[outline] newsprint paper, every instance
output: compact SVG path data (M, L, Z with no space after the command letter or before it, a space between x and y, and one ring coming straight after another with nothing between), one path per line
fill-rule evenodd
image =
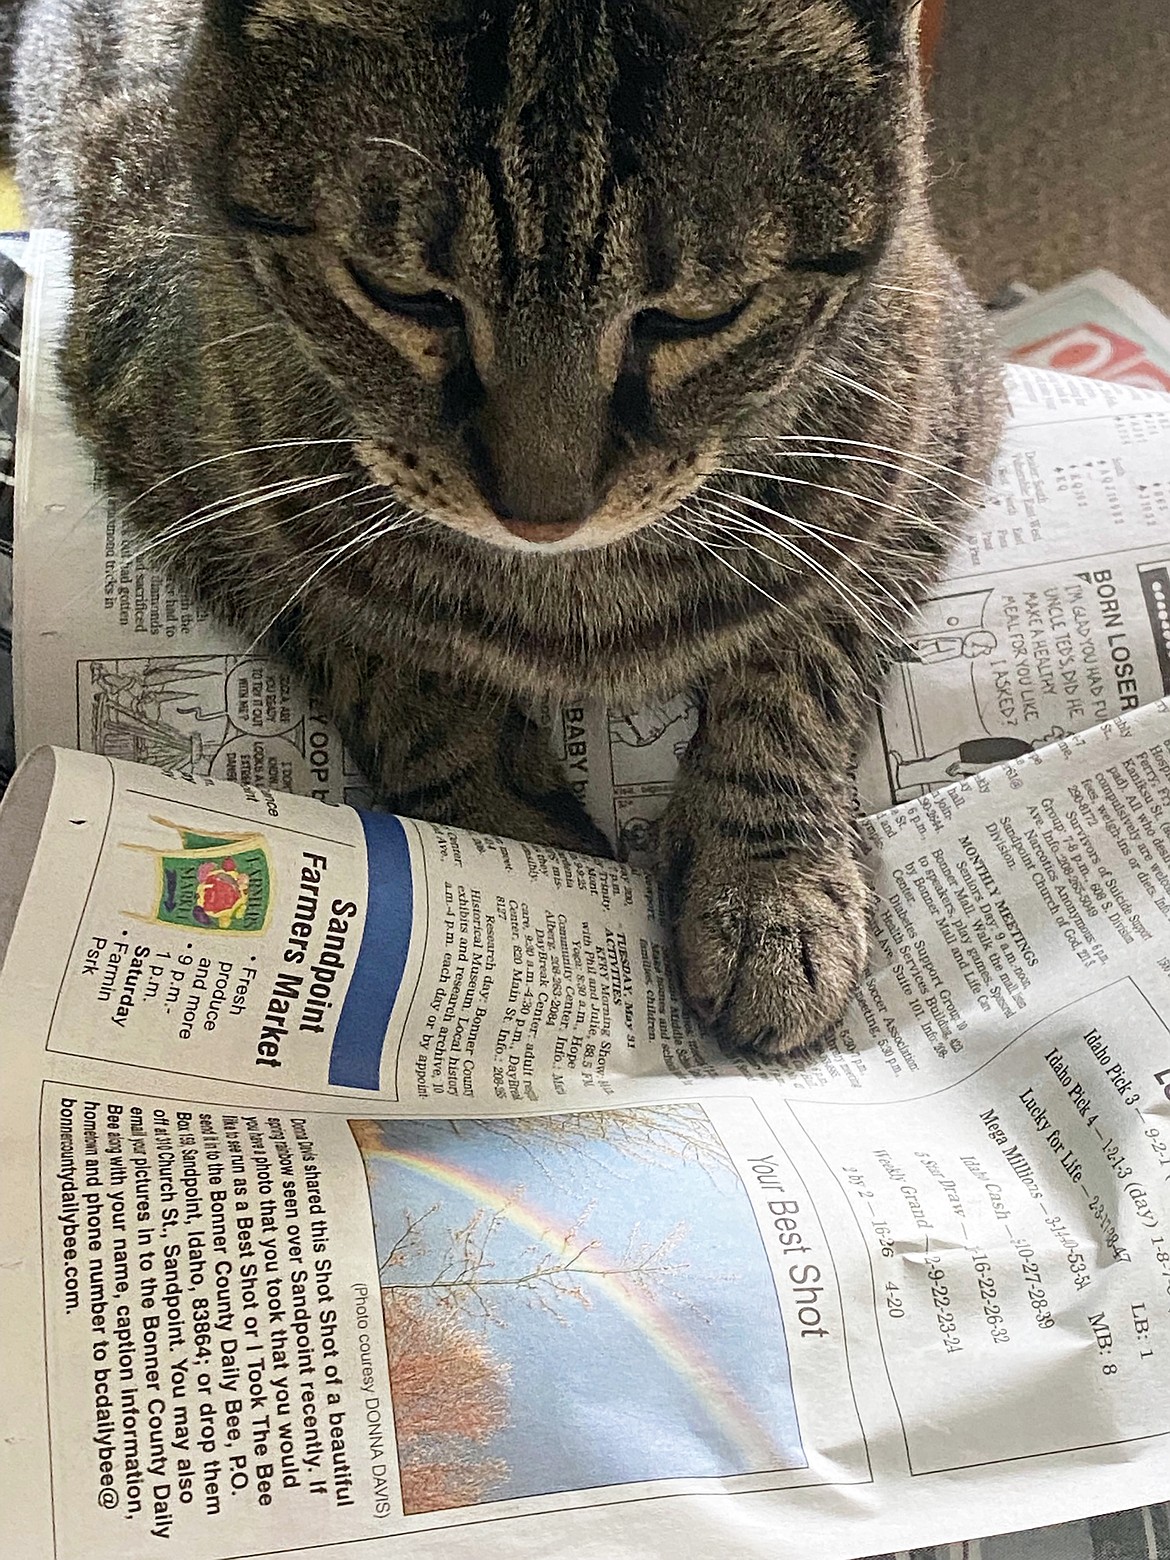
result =
M732 1560L836 1560L1153 1502L1170 1492L1170 773L1170 705L1163 701L871 819L865 842L880 896L873 965L839 1035L821 1054L775 1069L724 1055L696 1029L671 982L660 891L637 869L200 777L177 778L100 756L42 749L23 767L0 813L0 1048L2 1385L6 1552L14 1560L304 1556L725 1556Z
M1170 320L1132 287L1105 270L1087 273L1051 290L1030 296L1012 307L996 311L993 316L1001 343L1013 360L1037 367L1170 392Z

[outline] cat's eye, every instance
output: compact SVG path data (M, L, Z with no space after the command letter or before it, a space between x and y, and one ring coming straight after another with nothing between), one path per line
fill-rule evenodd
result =
M226 216L231 227L275 237L287 237L306 236L314 230L310 225L287 220L239 203L231 203L226 208Z
M639 340L650 343L689 340L713 336L729 328L742 316L752 300L750 296L717 313L688 315L652 308L643 310L634 316L631 327L632 334Z
M346 261L346 268L352 280L369 301L383 311L433 329L447 329L462 326L464 317L461 304L450 295L435 289L422 292L403 292L390 289L375 280L352 261Z
M864 268L870 257L863 251L846 250L823 255L789 257L787 263L788 269L792 271L839 277L854 275Z

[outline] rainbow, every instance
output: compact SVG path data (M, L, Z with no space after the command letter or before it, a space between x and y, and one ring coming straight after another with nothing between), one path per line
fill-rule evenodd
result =
M791 1466L791 1454L780 1451L771 1434L732 1384L665 1312L618 1271L580 1271L580 1278L596 1287L627 1316L672 1371L685 1382L713 1424L738 1453L743 1463L742 1472L761 1471ZM372 1157L387 1159L467 1198L474 1206L488 1209L538 1241L558 1257L570 1256L581 1248L569 1231L557 1228L557 1220L533 1206L518 1202L515 1195L468 1171L455 1168L435 1156L387 1148L374 1149ZM599 1267L616 1269L620 1265L594 1246L590 1257Z

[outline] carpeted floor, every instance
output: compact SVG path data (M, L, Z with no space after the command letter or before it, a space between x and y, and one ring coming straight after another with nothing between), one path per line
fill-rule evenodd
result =
M1170 311L1170 0L950 0L929 99L934 120L935 208L943 234L983 296L1016 279L1044 288L1097 265L1113 270Z

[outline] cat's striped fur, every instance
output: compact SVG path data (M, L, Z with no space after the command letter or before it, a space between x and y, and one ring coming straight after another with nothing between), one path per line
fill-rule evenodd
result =
M837 1019L865 958L866 891L852 852L850 773L860 723L891 648L977 490L995 431L997 384L980 315L934 242L927 214L912 21L902 0L205 0L115 0L33 0L21 52L17 97L21 180L35 217L73 230L77 295L66 374L83 423L146 534L223 616L284 646L326 700L389 803L405 811L558 844L602 845L519 710L533 695L597 693L629 700L697 685L705 712L668 817L668 850L683 975L694 1003L732 1041L776 1051L809 1041Z

